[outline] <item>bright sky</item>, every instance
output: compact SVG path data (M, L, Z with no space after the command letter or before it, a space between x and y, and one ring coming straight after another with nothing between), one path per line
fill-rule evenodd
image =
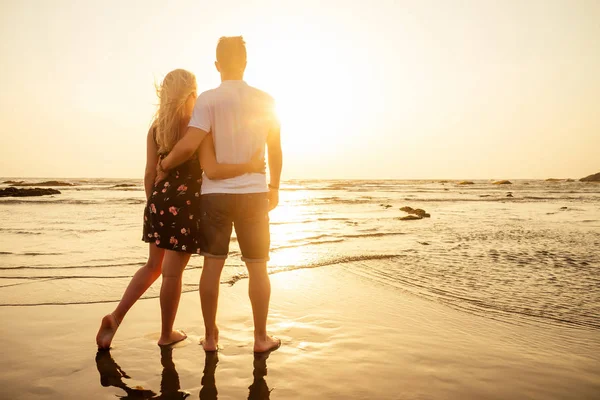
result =
M0 0L0 176L31 177L142 177L145 160L145 137L156 103L153 84L174 68L184 68L196 73L200 92L219 85L219 76L213 64L219 36L244 34L248 48L247 82L275 96L283 126L284 178L577 178L600 171L600 2L595 0L411 1L293 0L129 1Z

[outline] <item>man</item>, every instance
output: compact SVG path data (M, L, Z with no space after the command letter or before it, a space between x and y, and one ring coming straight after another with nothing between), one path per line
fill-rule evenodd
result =
M248 162L257 150L263 151L267 144L270 181L268 186L265 174L254 173L223 180L211 180L204 173L201 198L202 212L202 228L205 244L203 251L204 263L200 283L200 297L206 333L202 345L206 351L217 351L219 333L216 323L216 317L221 273L227 257L232 229L234 225L241 252L249 273L249 295L252 306L254 322L254 352L272 351L280 346L280 340L268 335L266 328L271 289L267 266L270 244L269 218L268 212L277 206L282 162L282 155L279 124L274 112L274 101L271 96L245 83L243 77L246 66L246 47L242 37L222 37L217 44L215 65L221 76L222 85L199 95L186 134L158 166L159 170L168 170L187 160L198 148L205 137L212 132L218 162L235 164Z

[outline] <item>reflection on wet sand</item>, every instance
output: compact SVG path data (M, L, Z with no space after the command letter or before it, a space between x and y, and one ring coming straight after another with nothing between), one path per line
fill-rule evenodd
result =
M187 398L191 394L181 390L180 380L172 358L173 348L163 347L161 351L161 363L163 367L160 389L158 396L154 391L138 386L131 387L123 379L132 379L114 360L109 350L98 350L95 360L100 377L102 387L115 387L124 390L126 395L116 395L120 399L135 399L139 400L148 399L178 400ZM269 388L265 379L267 372L266 361L271 353L256 353L253 358L253 381L249 388L248 400L269 400L272 389ZM218 352L206 352L205 364L201 381L202 387L199 394L200 400L218 400L218 391L216 385L215 372L219 361Z
M122 379L131 379L113 359L109 350L101 350L96 353L96 362L97 368L100 374L100 382L103 387L107 387L111 386L119 388L126 392L126 396L118 396L119 399L156 399L169 400L184 399L191 394L180 390L179 376L176 370L172 357L172 348L161 348L161 362L163 369L161 383L161 392L158 396L154 391L138 387L129 387Z
M271 391L264 378L267 374L267 367L266 362L270 353L257 354L254 355L253 368L253 382L249 387L249 391L248 400L269 400ZM218 352L206 352L205 365L201 382L202 386L199 396L201 400L218 400L218 392L216 386L215 374L218 361Z
M266 400L270 399L270 395L271 391L268 386L264 378L267 374L267 368L266 361L271 353L264 353L260 354L256 353L254 357L253 366L253 383L249 387L249 393L248 400Z
M187 398L190 394L190 393L180 390L180 383L179 376L175 368L175 365L172 359L172 355L173 347L161 347L161 362L163 369L161 383L161 393L156 399L170 400L183 399Z
M216 400L218 397L218 392L216 386L215 375L216 367L218 363L218 351L210 351L205 353L206 354L205 363L203 374L201 382L202 387L200 391L199 398L202 400Z

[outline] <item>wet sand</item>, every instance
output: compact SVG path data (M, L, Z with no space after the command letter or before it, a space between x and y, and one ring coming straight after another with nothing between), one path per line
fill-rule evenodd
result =
M218 319L223 349L216 355L206 356L198 342L203 331L197 292L183 294L176 326L188 332L189 338L170 351L161 351L157 345L160 316L158 299L143 300L136 304L121 326L110 352L97 354L94 340L101 316L112 309L114 303L104 304L31 307L0 307L3 372L0 379L2 399L79 399L142 398L181 398L188 392L191 398L213 399L594 399L600 394L600 334L595 330L538 324L534 319L493 318L489 315L474 315L360 277L360 263L281 273L272 276L273 291L270 324L271 332L283 339L283 346L267 358L255 358L252 352L252 325L246 279L222 288Z

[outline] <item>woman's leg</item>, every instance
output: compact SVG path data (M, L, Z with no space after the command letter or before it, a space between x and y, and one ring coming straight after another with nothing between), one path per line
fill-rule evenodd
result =
M147 263L134 274L118 305L112 313L105 316L102 320L101 326L96 339L99 348L109 348L118 327L131 307L146 291L156 280L161 273L161 268L165 250L157 247L153 244L149 244L149 255Z
M181 294L182 284L182 274L188 262L191 255L187 253L172 251L167 250L163 261L162 274L163 277L160 295L161 315L162 321L161 332L161 336L158 342L159 345L168 345L177 342L186 338L184 333L177 331L173 331L173 326L177 311Z

